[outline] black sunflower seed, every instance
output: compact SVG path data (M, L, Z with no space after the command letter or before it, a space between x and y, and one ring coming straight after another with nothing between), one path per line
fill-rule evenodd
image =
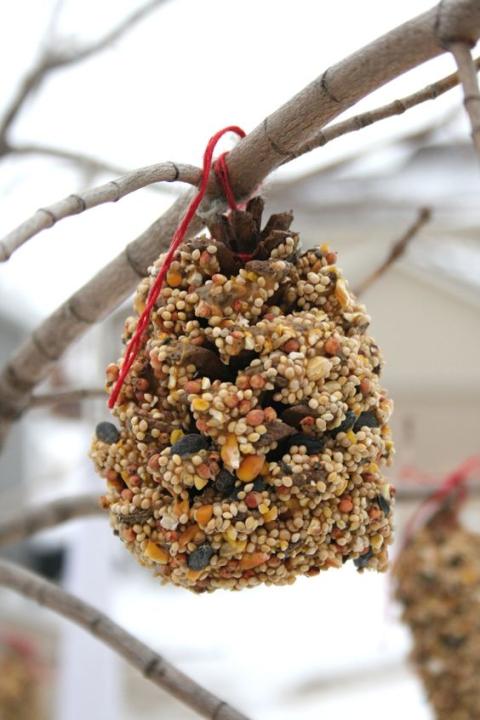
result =
M380 509L386 516L389 515L390 511L390 503L382 496L384 495L377 495L375 499Z
M353 427L354 431L359 431L362 427L377 428L380 424L374 412L369 411L365 411L360 414Z
M192 433L184 436L171 447L171 455L176 454L180 456L184 456L193 454L201 450L209 448L209 439L199 434Z
M325 443L325 439L322 437L311 436L301 433L297 433L288 437L288 442L289 446L306 446L307 454L310 455L320 453L324 449Z
M220 493L223 497L227 496L234 490L235 486L235 477L225 469L221 469L215 479L214 484L215 490Z
M113 423L104 421L97 424L95 432L97 439L103 442L108 444L112 444L118 441L120 437L120 433L116 427Z
M358 570L359 569L364 569L368 564L369 560L373 557L374 554L371 548L367 552L358 557L359 558L354 559L354 563Z
M188 556L187 563L189 568L193 570L201 570L207 566L213 554L213 548L207 543L201 545Z
M344 419L340 425L333 429L328 433L331 437L335 437L341 432L346 432L353 427L356 423L357 417L353 411L348 410L346 414Z

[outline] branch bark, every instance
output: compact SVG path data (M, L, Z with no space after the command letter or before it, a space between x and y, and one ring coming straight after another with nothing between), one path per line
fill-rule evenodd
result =
M386 273L390 268L405 252L411 240L417 235L420 230L431 218L431 210L428 208L422 208L419 212L416 220L399 239L393 245L386 259L368 276L354 289L355 296L359 297Z
M79 194L73 194L47 207L38 209L33 215L12 231L0 242L0 262L6 262L15 251L19 248L28 240L42 231L51 227L60 220L70 216L79 214L93 207L109 202L115 202L130 193L157 182L171 182L180 181L196 186L201 178L201 170L193 166L187 165L178 165L172 162L167 162L140 168L117 179Z
M0 585L8 588L54 611L78 625L103 642L155 684L162 688L205 718L212 720L248 720L247 716L241 713L205 689L162 657L95 608L33 573L7 561L0 560Z
M80 388L80 389L61 391L57 392L33 395L30 400L30 409L75 402L87 399L92 399L105 398L106 392L104 388Z
M459 73L453 73L432 84L414 93L372 110L354 116L344 121L328 126L319 132L308 142L301 146L295 153L296 158L326 144L332 140L351 132L359 130L381 120L404 113L409 109L426 101L435 99L460 83ZM480 68L480 58L473 60L473 72L475 76Z
M410 69L446 51L450 42L469 39L474 43L480 34L480 3L476 0L443 0L439 5L386 34L327 70L317 79L265 120L232 150L228 159L229 174L237 199L244 198L253 192L270 172L295 155L298 148L310 141L321 128L364 96ZM5 435L13 419L18 416L28 403L30 393L37 383L45 377L52 365L72 342L83 334L90 324L104 317L123 301L154 259L168 246L173 231L189 200L189 194L179 199L165 215L157 221L44 322L20 348L0 374L0 442ZM204 208L219 198L221 192L213 176ZM201 225L199 219L190 230L195 233Z
M0 518L0 546L18 542L40 531L47 529L76 518L105 514L99 504L98 496L85 494L48 502L38 507L24 509L17 514L4 520Z
M149 14L160 6L166 0L150 0L126 17L114 28L98 39L88 44L70 51L62 51L52 47L50 42L46 47L37 62L31 69L22 82L7 108L0 124L0 156L4 155L10 129L27 101L46 79L52 71L78 63L106 49L132 29ZM61 41L57 40L56 46L61 45Z
M477 75L477 62L473 60L470 50L470 46L465 43L452 43L449 48L456 62L458 69L458 73L463 87L464 95L464 105L471 124L471 132L472 140L478 157L480 160L480 93Z

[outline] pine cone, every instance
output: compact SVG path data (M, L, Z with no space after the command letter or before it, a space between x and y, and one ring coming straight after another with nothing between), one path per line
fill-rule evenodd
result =
M292 583L299 574L313 575L353 558L358 568L386 569L386 546L391 540L391 491L379 468L390 461L393 450L387 423L392 405L379 385L381 358L378 347L366 332L370 320L348 289L327 245L298 254L299 235L291 231L292 213L275 214L261 230L262 199L251 199L246 210L218 216L210 226L210 237L201 236L183 244L170 269L150 321L147 340L124 385L115 411L121 427L108 433L102 423L91 450L98 471L107 479L108 491L102 502L109 511L114 529L141 563L150 567L163 579L199 592L221 588L239 589L260 584ZM143 311L148 293L162 263L161 256L139 287L133 306L138 315ZM107 367L107 389L112 390L122 362ZM136 327L135 317L126 321L124 340L128 341Z
M403 607L403 619L409 626L413 636L412 660L423 683L438 720L467 720L480 717L480 687L478 681L480 670L480 535L468 531L459 524L455 511L442 510L415 535L400 555L395 567L397 586L396 594Z

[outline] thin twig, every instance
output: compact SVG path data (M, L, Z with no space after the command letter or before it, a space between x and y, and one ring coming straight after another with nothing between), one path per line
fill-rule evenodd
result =
M328 69L318 78L266 119L233 148L227 161L230 180L237 199L247 198L272 170L278 167L328 123L368 94L409 70L447 51L447 41L457 37L470 37L474 40L480 36L480 3L476 0L443 0L437 6L396 28ZM28 404L32 390L48 373L65 350L86 331L91 324L105 317L124 300L155 258L169 245L173 232L191 197L190 192L178 199L168 211L84 286L78 290L35 330L32 336L25 341L0 373L0 444L5 437L14 419L18 418ZM221 209L219 186L212 174L204 209L216 201ZM196 233L202 224L198 217L191 227L191 234Z
M67 619L82 627L89 633L103 642L155 684L162 688L202 716L211 720L248 720L247 716L241 713L202 687L160 655L126 631L100 611L83 601L33 573L5 560L0 560L0 585L8 588L58 613Z
M473 142L477 155L480 160L480 93L477 74L478 67L477 62L473 60L469 45L458 42L450 44L449 48L456 62L458 69L458 74L463 87L464 97L464 105L470 121L471 127L471 134Z
M432 496L437 491L441 488L441 483L437 483L430 485L424 485L418 484L416 485L403 483L405 484L397 484L396 489L395 502L397 503L408 502L425 499ZM468 487L468 496L477 499L480 497L480 484L472 482Z
M33 395L30 401L30 408L36 408L55 405L81 401L82 400L106 397L106 391L102 388L81 388L79 389L69 390L57 392Z
M4 545L19 542L36 533L76 518L105 514L99 504L98 496L85 494L48 502L38 507L26 508L14 516L10 516L6 519L0 518L0 547Z
M355 288L354 292L357 297L359 297L386 273L389 269L405 252L411 240L417 235L420 230L431 218L431 210L428 208L423 208L419 210L417 219L397 241L393 245L386 259L368 276Z
M7 146L8 154L17 155L39 155L68 161L84 169L98 173L104 172L117 176L125 175L128 171L124 168L84 153L58 148L51 146L32 143L20 143Z
M313 139L304 144L294 153L294 157L298 157L326 144L331 141L348 133L360 130L374 123L393 116L402 114L409 109L426 101L435 99L449 90L458 85L461 81L458 73L453 73L432 84L414 93L372 110L354 116L341 122L328 126L316 134ZM480 57L471 62L471 70L476 83L476 73L480 68ZM480 103L477 107L480 114ZM480 123L477 131L480 133ZM476 99L480 102L480 95Z
M41 56L26 76L18 88L8 107L0 124L0 155L6 154L4 150L10 128L18 116L25 103L47 78L52 71L78 63L106 49L132 29L143 19L162 4L166 0L150 0L126 17L114 28L98 39L88 44L70 51L57 49L61 42L57 39L55 49L50 42L43 51Z
M42 231L51 227L60 220L70 216L79 214L93 207L109 202L115 202L130 193L157 182L183 182L196 186L201 178L201 170L193 166L187 165L178 165L172 162L167 162L144 167L92 189L76 194L72 194L62 200L44 208L40 208L29 218L7 235L0 242L0 262L6 262L15 251L27 241Z
M102 159L91 156L82 152L68 150L51 146L32 143L24 143L20 144L6 145L6 154L15 156L22 155L38 155L49 158L64 160L94 175L102 173L107 173L116 176L126 175L130 171L124 167L121 167ZM155 186L148 186L148 189L163 194L172 192L170 186Z

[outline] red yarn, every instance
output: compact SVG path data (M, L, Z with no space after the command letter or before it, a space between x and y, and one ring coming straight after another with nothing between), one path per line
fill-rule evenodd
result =
M232 131L242 138L245 137L245 132L237 126L228 126L211 137L204 152L202 176L198 191L190 203L184 216L174 234L169 248L161 268L150 290L144 310L139 318L135 332L128 344L119 375L108 401L108 406L112 409L115 405L126 378L142 346L145 332L148 326L151 314L157 300L169 268L195 214L206 193L212 164L213 153L216 145L223 135ZM230 184L226 162L226 152L216 162L214 166L215 172L231 209L237 209L234 195Z
M231 210L238 210L238 208L233 191L231 187L226 159L228 153L225 152L215 161L213 167L218 180L221 185L229 206Z
M449 475L445 479L439 488L423 501L409 520L404 531L404 545L408 544L409 541L418 527L427 521L449 496L457 492L460 499L464 499L467 493L465 483L471 473L475 470L480 469L480 456L473 456L464 461L460 466Z

